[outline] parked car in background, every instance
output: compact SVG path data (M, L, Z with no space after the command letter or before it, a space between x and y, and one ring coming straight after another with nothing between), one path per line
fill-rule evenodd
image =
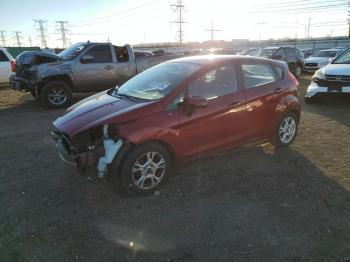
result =
M276 146L284 147L290 145L297 134L300 112L298 82L283 62L245 56L221 55L208 55L183 58L166 62L151 68L137 75L119 87L102 92L83 100L69 108L65 114L54 122L53 138L56 142L59 154L62 159L79 167L96 166L100 179L107 175L120 178L121 183L125 189L141 193L148 193L158 189L167 178L175 161L245 144L257 144L271 140Z
M307 57L313 56L319 52L319 50L314 48L307 48L305 49L300 49L303 54L304 54L304 58L309 58Z
M148 57L154 56L154 54L153 53L148 51L134 50L134 55L136 59Z
M350 93L350 49L348 49L341 54L332 62L323 67L316 71L312 79L312 81L307 90L305 98L305 102L308 103L314 102L317 95L322 94L332 94L334 93L339 94Z
M15 70L15 61L9 52L4 48L0 48L0 84L7 83L11 82L10 81L10 76L14 74Z
M339 55L344 50L340 49L325 49L327 50L322 50L313 56L310 57L304 60L304 71L309 72L313 72L326 65L333 59Z
M298 48L291 46L284 46L282 47L267 47L262 49L258 56L261 57L268 58L276 60L284 61L287 63L290 70L298 79L301 75L303 70L303 66L304 56Z
M11 77L11 85L14 90L19 90L31 93L36 99L41 101L43 105L52 108L60 108L65 107L71 103L72 92L86 92L106 90L122 84L135 75L155 65L180 56L152 56L145 59L135 59L135 55L133 50L129 45L121 46L115 46L109 43L94 43L86 42L73 45L57 55L53 54L37 52L25 52L19 55L16 60L16 75Z

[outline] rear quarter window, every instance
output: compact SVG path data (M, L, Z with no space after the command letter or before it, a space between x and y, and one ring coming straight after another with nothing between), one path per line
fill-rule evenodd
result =
M270 65L266 64L242 64L243 77L244 79L245 85L247 89L255 87L263 86L264 85L275 82L278 78L276 71ZM283 70L282 73L283 75Z
M2 50L0 50L0 62L7 62L10 60L8 58Z

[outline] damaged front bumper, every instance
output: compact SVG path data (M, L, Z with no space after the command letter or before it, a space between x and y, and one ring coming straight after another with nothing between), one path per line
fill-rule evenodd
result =
M11 76L10 77L10 85L12 89L18 91L27 92L35 90L35 87L31 86L29 82L24 78L13 75Z
M335 87L319 85L317 82L310 82L312 83L308 86L305 97L308 98L314 97L315 95L320 94L324 94L343 93L350 93L350 85L348 86L339 86Z
M68 164L75 166L77 166L79 161L77 161L78 155L78 154L73 153L71 147L69 140L64 134L56 131L51 131L51 136L55 144L56 149L59 156L62 161Z

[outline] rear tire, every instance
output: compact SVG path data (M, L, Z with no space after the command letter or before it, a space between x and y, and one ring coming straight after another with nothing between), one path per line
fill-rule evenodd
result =
M122 187L129 193L132 193L140 195L145 195L160 189L159 188L163 185L171 171L172 165L170 154L166 148L157 143L150 142L143 144L132 149L122 161L122 164L119 175ZM115 176L116 174L111 174Z
M275 129L274 136L272 140L272 143L277 147L286 147L290 145L294 140L297 134L298 128L298 119L295 114L291 112L287 112L278 123Z
M302 73L302 67L298 64L297 63L294 67L293 73L295 77L299 79L301 77Z
M64 108L70 105L72 97L72 93L69 85L66 83L62 81L53 81L48 83L42 88L41 93L41 99L42 105L48 108L55 109L60 108Z

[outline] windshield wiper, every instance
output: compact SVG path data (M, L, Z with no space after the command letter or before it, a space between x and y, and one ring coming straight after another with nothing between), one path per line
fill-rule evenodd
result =
M123 97L133 101L140 102L138 101L144 100L137 97L132 96L124 93L114 93L114 95L119 97L122 98L123 98Z

